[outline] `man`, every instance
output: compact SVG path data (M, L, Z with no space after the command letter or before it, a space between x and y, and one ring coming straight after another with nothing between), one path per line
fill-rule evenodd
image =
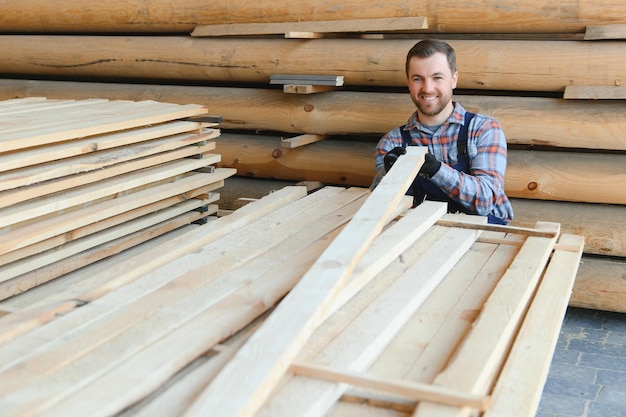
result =
M508 224L513 217L513 210L504 190L504 177L507 160L507 148L505 136L497 120L484 115L469 113L459 104L452 101L452 95L457 83L456 56L454 50L445 42L437 40L422 40L412 47L406 57L406 72L410 96L417 109L405 125L392 130L382 137L377 146L375 163L377 172L372 188L376 186L398 157L405 153L405 146L428 146L425 162L407 193L414 197L414 205L418 205L425 199L448 202L448 211L487 216L490 223Z

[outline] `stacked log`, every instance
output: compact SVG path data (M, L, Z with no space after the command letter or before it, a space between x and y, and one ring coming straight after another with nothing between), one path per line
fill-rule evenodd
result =
M456 2L444 1L414 2L328 1L293 4L273 1L253 2L243 0L236 2L217 1L206 7L184 2L117 3L50 5L45 2L5 2L4 7L15 12L2 15L4 34L0 39L6 57L0 64L0 73L8 75L0 87L0 99L33 95L72 98L148 99L182 103L202 103L211 114L223 116L224 140L219 144L224 166L238 169L238 175L293 180L317 180L330 184L368 186L373 174L373 149L377 139L388 130L405 122L413 108L404 88L404 55L417 40L426 36L446 38L457 51L460 76L456 99L469 109L499 118L511 147L505 187L513 202L517 225L532 225L538 220L560 221L565 231L586 235L584 274L594 274L597 287L621 287L622 277L594 256L608 256L624 263L624 235L625 201L623 160L626 147L626 106L623 83L626 78L626 53L620 30L626 22L624 4L614 1L563 3L470 2L460 10ZM203 37L188 35L203 25L312 21L340 21L424 15L428 20L428 29L404 33L385 34L376 39L337 36L327 39L285 39L279 36ZM286 94L268 82L273 74L343 76L344 86L334 91L306 95ZM329 135L324 141L293 149L283 147L283 139L302 134ZM615 310L613 302L604 304L598 295L580 305Z
M32 98L0 101L0 298L5 299L167 232L189 224L206 222L207 216L216 213L219 194L215 192L235 170L226 168L214 169L221 158L212 152L220 130L182 119L205 114L207 109L199 105L183 105L152 102L111 101L104 99L82 100L54 100Z

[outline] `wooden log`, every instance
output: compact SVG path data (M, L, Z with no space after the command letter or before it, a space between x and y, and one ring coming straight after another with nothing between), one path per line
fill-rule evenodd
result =
M107 98L111 100L156 100L181 104L190 102L203 104L209 113L222 116L221 128L228 129L268 130L308 134L372 134L378 137L395 127L405 123L415 108L407 93L374 93L347 91L335 91L304 96L284 94L280 91L267 89L161 85L94 83L0 79L0 99L19 97L41 96L60 99L85 99L91 97ZM622 117L626 110L626 101L586 101L531 97L519 97L456 95L455 99L471 111L484 113L498 119L503 127L509 144L527 144L594 149L626 150L626 120Z
M511 197L549 200L626 205L626 190L623 186L626 182L626 170L624 170L624 156L619 154L610 154L567 152L516 151L510 151L505 181L506 193Z
M529 200L516 198L511 200L515 215L512 225L530 227L538 221L542 220L561 223L563 233L574 234L585 236L585 245L584 252L587 254L606 255L626 257L626 206L620 205L612 205L535 200Z
M569 303L570 306L583 308L626 313L626 258L607 258L587 256L583 256L576 279L573 291Z
M309 145L305 148L286 149L280 147L280 139L264 136L224 134L224 140L219 143L217 150L222 156L222 166L234 168L243 176L295 180L316 180L333 184L350 184L362 186L370 186L373 171L374 143L327 140ZM623 165L623 156L611 154L524 151L510 150L505 185L508 197L615 204L626 204L626 191L622 186L626 181Z
M104 77L118 79L165 79L210 82L236 82L267 83L271 74L276 74L276 63L280 62L281 72L297 75L344 75L346 85L379 86L406 86L405 65L406 52L415 44L417 39L377 40L374 48L371 40L355 39L321 39L315 40L224 38L194 38L179 36L16 36L0 36L0 48L5 54L0 64L0 73L8 74L65 77ZM491 40L448 40L457 53L457 64L459 72L458 88L562 92L567 85L615 85L616 81L626 79L626 55L620 42L505 41Z
M101 2L59 0L53 4L45 0L31 0L26 2L15 0L3 1L3 12L0 18L0 26L6 32L168 32L190 33L197 25L325 20L418 16L427 16L432 32L550 33L583 32L587 25L626 23L626 7L622 2L605 0L582 0L575 2L560 1L547 4L543 1L533 0L521 3L510 0L491 0L464 4L463 13L458 13L458 2L451 0L431 0L416 2L364 0L318 0L278 2L263 0L217 0L201 5L191 0L179 0L174 7L168 0L159 0L147 2L135 1L113 1Z

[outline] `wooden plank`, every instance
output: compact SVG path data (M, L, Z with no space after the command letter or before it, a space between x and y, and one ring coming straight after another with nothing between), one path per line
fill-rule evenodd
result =
M198 154L197 151L212 151L215 147L214 142L210 142L199 147L188 147L147 157L137 160L133 160L110 166L103 170L92 171L59 178L16 189L0 191L0 209L6 208L5 211L11 211L8 207L20 204L28 205L30 200L44 201L48 198L52 198L60 192L70 192L77 187L84 186L101 181L105 182L119 175L128 174L141 170L145 170L158 165L201 155L205 160L206 165L217 163L221 159L221 155L209 154ZM204 167L200 166L193 169L199 169Z
M129 110L117 102L112 102L103 107L96 112L85 112L80 119L68 124L66 117L73 116L64 114L62 118L50 116L51 122L49 126L37 123L35 127L28 129L22 126L11 133L5 130L0 141L0 152L6 152L23 148L26 140L29 146L37 146L94 135L174 120L206 113L206 109L198 105L175 105L152 102L142 103L134 103ZM23 123L24 121L17 120L12 122L16 124Z
M490 402L489 397L471 395L451 391L441 387L400 380L385 380L366 374L337 369L332 367L308 363L300 363L296 362L290 366L290 372L297 375L321 379L339 383L345 383L360 387L403 396L416 400L423 400L436 403L470 407L479 410L485 410Z
M324 311L344 285L369 244L380 232L404 194L423 162L424 149L410 149L397 163L399 168L388 173L359 210L352 220L331 244L250 340L198 398L185 415L190 416L209 413L226 417L232 415L251 415L260 407L307 339L324 315Z
M317 142L326 139L327 136L323 135L308 134L304 135L300 135L295 137L281 140L281 147L290 148L294 148Z
M258 35L278 34L290 32L318 32L322 33L335 32L378 32L423 30L428 28L427 17L397 17L395 18L379 18L321 21L307 21L272 23L251 23L212 25L202 25L196 26L191 35L196 37L209 36L225 36Z
M626 277L625 273L626 269L626 258L609 258L588 256L584 256L581 262L572 294L570 300L570 306L605 311L612 311L626 314Z
M89 250L78 253L46 267L45 272L37 270L0 284L0 299L4 299L21 293L39 285L46 283L63 275L96 262L151 239L203 218L212 212L200 213L190 212L172 219L101 245Z
M270 77L270 84L303 84L322 85L341 86L344 82L344 76L340 75L295 74L272 74Z
M542 230L535 228L529 228L492 224L483 224L467 221L463 221L463 216L457 220L443 219L438 221L437 224L448 227L467 228L467 229L482 230L494 232L513 233L520 234L526 236L531 236L553 238L557 237L560 231L556 230Z
M73 141L24 150L17 152L0 155L0 170L5 171L48 162L69 157L86 154L97 151L105 150L163 137L194 131L201 131L201 123L179 121L173 121L167 123L133 129L121 132L101 135Z
M390 374L417 382L431 383L437 374L445 367L454 346L458 346L471 327L472 323L488 297L495 287L499 279L504 273L517 252L517 248L508 246L501 247L491 244L475 244L465 258L461 259L445 280L417 312L399 337L376 365L372 367L371 371L383 376ZM406 351L409 346L414 346L413 352ZM393 361L394 355L399 360Z
M131 190L134 188L176 176L219 162L219 154L209 157L202 159L181 159L168 162L131 172L127 174L105 179L95 184L89 184L72 188L61 194L53 194L49 196L24 202L0 209L0 227L8 226L29 220L34 218L82 204L96 201L100 198Z
M193 198L166 209L137 218L101 231L67 243L58 248L49 250L11 263L0 267L0 282L8 281L19 276L54 263L84 251L152 226L177 216L190 212L210 202ZM195 221L207 215L197 215ZM213 213L218 209L214 205Z
M556 241L556 238L528 237L515 259L487 300L480 314L474 323L471 331L458 348L444 370L439 373L433 382L438 385L475 394L486 394L494 381L509 349L529 301L532 296ZM413 413L415 417L430 415L445 416L469 415L470 410L421 402ZM558 224L548 223L537 226L558 231Z
M568 297L574 283L584 244L584 237L564 234L558 242L562 245L577 247L577 252L555 250L532 303L525 317L521 328L493 391L493 403L485 413L485 417L512 415L531 417L536 414L545 381L547 377L554 350L558 341L559 333L568 304Z
M283 86L283 92L289 94L312 94L331 91L338 89L334 86L306 85L293 85L287 84Z
M212 174L197 173L174 182L160 185L122 196L117 199L109 200L87 207L58 215L9 232L3 235L3 239L0 245L0 266L25 257L78 239L124 222L174 205L193 198L207 199L214 203L220 195L215 193L207 194L223 186L223 180L233 174L220 170Z
M591 25L586 27L585 35L583 40L596 40L619 39L626 39L626 24L605 24L603 25Z
M604 99L614 99L621 100L626 99L626 87L618 85L612 86L590 86L570 85L565 87L565 91L563 97L565 99L591 99L595 100Z
M145 142L120 148L96 152L92 154L77 156L57 161L50 161L44 164L16 169L10 172L3 173L0 182L0 191L17 188L76 174L104 169L114 165L134 160L138 160L145 157L185 148L187 157L212 150L213 144L209 145L209 150L205 146L205 141L216 138L220 132L214 131L203 134L191 133L177 135L164 138L160 138Z

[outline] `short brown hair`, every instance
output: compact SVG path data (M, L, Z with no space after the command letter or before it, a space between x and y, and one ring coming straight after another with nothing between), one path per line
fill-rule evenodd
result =
M414 57L425 58L430 57L438 52L443 53L446 57L452 74L456 73L456 55L454 49L447 43L443 41L435 39L426 39L417 43L411 48L407 54L405 66L405 71L408 78L410 59Z

